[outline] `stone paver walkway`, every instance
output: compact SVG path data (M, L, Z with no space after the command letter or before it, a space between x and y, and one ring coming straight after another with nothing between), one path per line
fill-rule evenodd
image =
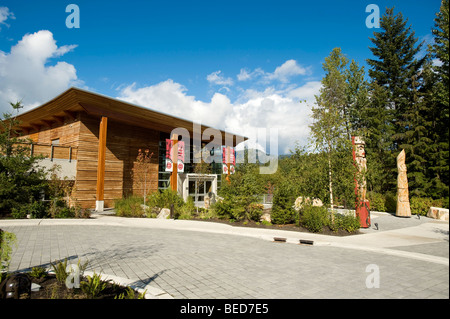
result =
M390 230L376 232L368 228L363 235L340 237L260 229L245 229L203 222L141 219L127 219L115 217L101 217L89 220L0 220L0 228L15 233L18 239L18 247L14 251L10 271L23 270L36 266L49 266L49 262L66 258L75 264L78 259L90 261L88 270L125 278L161 289L175 298L393 298L449 298L448 223L436 223L432 220L423 220L420 224L410 219L410 226L388 227L384 220L396 217L380 215L378 221ZM374 269L379 270L379 288L368 288L375 274ZM293 244L299 238L315 240L313 246ZM288 243L278 243L270 240L275 235L288 237Z

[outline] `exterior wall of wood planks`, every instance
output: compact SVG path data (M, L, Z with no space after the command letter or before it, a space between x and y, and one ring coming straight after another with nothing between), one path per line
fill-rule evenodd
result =
M124 197L134 193L137 194L143 193L138 184L132 175L139 149L148 149L154 154L151 163L151 177L147 188L151 191L157 190L158 178L158 150L159 132L147 129L132 126L108 119L108 128L106 145L104 199L105 207L113 207L115 199ZM78 151L76 190L76 198L82 207L95 207L96 182L97 176L98 144L99 128L100 118L81 113L80 118L80 125Z

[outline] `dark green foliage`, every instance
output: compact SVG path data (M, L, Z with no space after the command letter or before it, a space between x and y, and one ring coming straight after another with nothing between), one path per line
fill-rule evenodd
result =
M30 156L30 150L28 146L25 142L30 142L19 139L19 134L15 129L19 123L12 114L6 113L0 121L0 215L4 215L11 214L14 207L16 216L24 216L24 209L20 206L29 205L40 200L47 187L45 170L36 165L37 161L43 157L39 156ZM19 101L15 104L11 103L13 110L17 111L22 107ZM37 206L34 214L42 215Z
M142 206L143 201L141 196L131 196L124 198L115 200L114 205L115 210L117 215L123 217L143 217L145 212Z
M170 209L172 204L174 205L174 209L177 210L181 208L185 204L183 198L180 197L177 192L170 189L165 189L165 190L152 193L148 197L147 205L151 207L166 208Z
M436 200L430 197L412 197L410 200L411 214L415 215L419 214L420 215L426 216L428 212L430 207L443 207L445 206L444 199Z
M366 60L370 67L369 74L371 81L368 92L371 101L362 110L358 125L365 134L368 171L367 177L369 190L379 193L396 192L396 157L401 150L405 148L410 192L411 196L441 198L448 197L449 188L448 115L448 0L444 0L435 20L435 27L432 31L436 42L428 47L428 55L421 54L422 43L419 43L411 26L407 26L408 20L403 18L401 13L394 14L394 8L388 8L381 20L379 32L375 32L371 40L374 45L371 50L375 58ZM440 63L433 63L438 59Z
M250 220L259 221L262 211L263 210L254 205L259 202L259 195L264 193L264 179L263 175L259 174L259 165L248 163L237 164L236 173L230 176L230 183L226 181L225 176L222 176L222 185L218 195L224 199L218 201L214 206L215 213L220 218L230 218L236 220Z
M385 204L386 212L393 213L397 212L396 211L397 203L397 197L396 193L391 192L387 192L385 195Z
M45 218L49 216L48 209L49 211L49 204L45 202L41 201L34 201L34 202L27 204L20 205L12 208L12 216L15 218L26 218L28 214L33 218Z
M370 210L375 211L386 212L386 208L385 204L386 200L384 195L379 193L373 192L368 192L368 199L370 203Z
M275 188L271 217L272 223L277 224L286 224L293 223L295 219L295 211L293 207L295 200L295 196L292 191L292 185L286 181L279 185Z
M352 233L360 229L360 223L359 218L356 217L352 214L336 214L334 215L334 219L330 224L330 229L336 232L340 229L341 229L350 233Z
M312 232L321 232L325 226L330 226L330 219L329 214L326 207L321 207L306 205L302 211L299 221L300 224Z

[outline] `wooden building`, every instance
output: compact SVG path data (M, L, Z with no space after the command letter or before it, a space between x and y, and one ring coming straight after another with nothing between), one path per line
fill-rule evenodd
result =
M84 208L95 208L102 211L104 207L112 207L115 199L143 191L137 185L136 177L132 173L137 164L136 160L139 150L147 149L153 154L150 166L151 177L149 183L150 191L168 187L168 174L164 172L165 148L165 140L170 137L175 128L189 134L192 148L195 136L201 136L202 143L209 143L214 137L203 134L208 127L200 126L201 135L195 135L195 123L183 119L77 88L71 88L50 101L18 116L22 137L32 139L31 150L34 154L44 154L47 158L41 163L44 167L59 163L64 175L75 181L74 199ZM188 171L176 177L179 182L178 191L185 199L192 188L195 175ZM243 137L220 131L222 140L220 144L231 146L243 141ZM221 174L220 168L215 179L215 191ZM214 181L213 176L209 185Z

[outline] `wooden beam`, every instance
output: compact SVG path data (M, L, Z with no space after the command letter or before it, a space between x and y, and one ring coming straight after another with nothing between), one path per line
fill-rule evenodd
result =
M52 128L52 121L46 120L45 121L44 119L40 121L43 122L48 128Z
M227 171L226 180L228 183L229 184L231 183L230 178L230 155L231 149L230 151L230 146L226 146L226 155Z
M63 112L72 120L76 120L77 118L76 112L75 112L64 110Z
M30 126L35 130L38 132L40 131L41 125L36 124L34 123L30 123Z
M52 119L56 121L57 123L62 125L63 123L64 125L64 117L56 116L52 116Z
M30 127L20 127L20 129L23 133L25 135L29 135L29 133L32 128Z
M96 200L103 202L104 198L104 188L105 166L106 145L107 129L107 123L108 117L102 117L100 122L99 131L98 155L97 175L96 196ZM101 205L101 210L103 210L103 205Z
M172 152L171 156L172 158L173 167L170 179L171 190L176 192L178 191L177 186L177 180L178 172L177 174L178 166L178 144L177 146L178 140L178 136L177 134L173 134L171 138L171 139L173 143L172 148Z

